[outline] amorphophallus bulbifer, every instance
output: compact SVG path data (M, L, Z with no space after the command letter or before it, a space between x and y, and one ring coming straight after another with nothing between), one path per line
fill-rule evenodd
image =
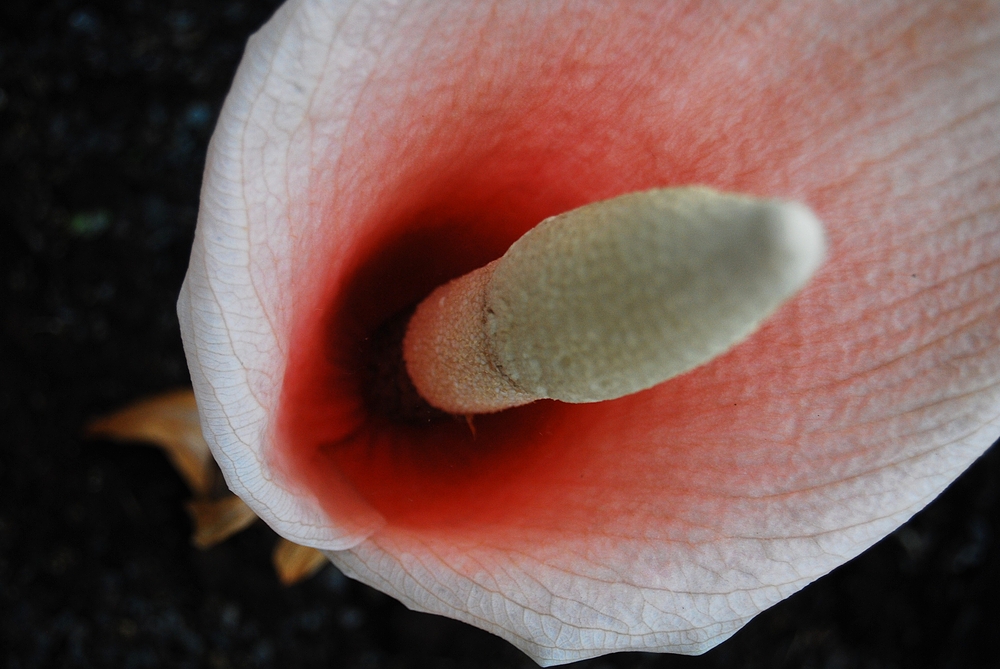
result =
M211 142L196 239L178 310L205 434L231 487L277 531L295 542L323 549L341 569L419 609L459 618L507 638L542 664L556 664L626 649L700 653L733 634L753 616L868 548L935 497L1000 435L1000 6L994 3L818 2L329 2L289 1L250 42ZM810 282L745 341L694 370L644 391L592 405L545 400L475 417L473 427L447 416L399 420L371 397L399 353L380 332L440 285L497 259L523 234L547 217L627 193L686 185L805 203L825 222L828 258Z

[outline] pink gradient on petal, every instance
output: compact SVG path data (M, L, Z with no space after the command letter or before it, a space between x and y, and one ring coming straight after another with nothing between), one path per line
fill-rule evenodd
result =
M865 549L934 497L1000 434L1000 259L997 47L1000 19L994 3L949 5L794 3L459 3L415 6L373 32L386 37L375 73L364 82L337 153L314 178L308 202L293 203L291 225L296 284L277 300L291 327L269 467L315 494L335 528L353 528L359 504L371 506L386 522L348 550L333 554L340 565L417 607L453 615L503 635L544 661L566 661L629 647L703 652L765 608ZM827 225L831 256L814 281L746 342L705 366L646 392L595 406L542 402L476 420L475 439L462 420L417 427L391 424L366 410L360 394L364 341L381 322L445 282L500 256L515 239L547 216L633 190L685 184L804 201ZM539 611L559 628L546 640L528 614ZM296 227L295 212L322 215L327 228ZM514 613L479 604L494 592ZM449 588L466 598L438 601ZM562 640L560 624L580 635Z
M943 210L961 213L969 184L953 179L926 195L906 193L905 211L895 211L893 171L927 172L907 145L934 126L904 104L907 76L926 89L935 74L922 75L907 59L962 25L911 26L904 39L886 36L883 44L814 29L847 17L811 17L786 6L772 16L719 17L694 4L680 11L653 4L627 11L604 6L531 20L499 10L446 34L447 18L410 28L426 31L412 53L378 74L357 106L358 131L340 162L353 188L371 196L349 211L339 211L335 184L319 187L331 219L353 221L324 244L328 255L303 277L304 304L297 319L281 409L289 464L322 498L327 468L337 469L391 524L410 527L495 526L531 520L587 532L602 523L600 508L616 509L602 522L615 523L623 500L639 488L656 487L655 498L635 502L636 512L657 507L683 516L693 496L815 486L833 469L834 477L889 461L871 453L883 443L864 423L865 403L887 406L886 391L904 397L918 385L935 386L948 371L929 362L931 377L909 381L890 361L927 342L949 352L940 336L956 337L996 306L996 259L978 269L979 294L967 294L946 322L905 316L910 306L945 309L949 284L937 248L955 236L955 228L934 216ZM630 190L695 183L767 196L801 198L829 224L833 257L810 287L749 341L717 362L650 391L599 406L568 406L549 402L476 420L476 440L461 421L422 428L391 426L366 413L359 400L356 351L378 323L447 280L499 257L513 240L546 216ZM776 30L789 37L760 49L759 35ZM848 448L835 446L845 432L857 435ZM969 221L970 235L988 235L988 229ZM326 499L328 511L337 518L337 501Z

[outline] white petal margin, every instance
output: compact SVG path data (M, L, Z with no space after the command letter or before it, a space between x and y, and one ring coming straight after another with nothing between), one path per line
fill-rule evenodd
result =
M272 441L288 346L290 286L297 268L292 236L307 236L323 223L318 210L309 206L308 189L324 172L314 164L321 158L336 158L337 141L350 112L350 96L334 95L357 86L366 73L365 52L345 34L344 24L354 21L367 26L369 19L344 3L288 2L249 42L209 147L196 234L190 263L177 308L205 436L230 486L268 525L293 542L322 549L344 549L359 543L385 521L360 498L350 522L334 526L311 494L271 471L266 460ZM337 81L320 86L325 76Z
M558 519L542 518L513 535L492 527L460 534L419 533L388 526L359 499L356 516L333 527L311 496L268 470L266 463L287 349L287 319L281 300L294 272L291 234L307 239L321 222L303 197L337 152L338 142L394 13L414 8L406 4L289 2L250 44L211 146L198 232L179 311L206 437L232 486L269 524L293 541L325 549L345 572L399 598L411 608L452 616L504 636L543 665L553 665L624 649L701 653L733 634L753 616L866 549L934 498L1000 435L1000 149L998 145L1000 22L990 5L970 6L985 15L974 31L926 30L945 5L866 3L847 5L795 3L763 7L760 13L805 39L800 63L775 62L775 78L791 79L820 61L810 51L841 37L832 26L849 25L866 44L859 54L844 43L845 63L865 64L858 86L870 93L861 100L788 98L802 114L802 125L789 125L784 167L753 178L758 189L812 204L830 228L831 262L812 285L757 336L685 382L710 402L692 407L684 430L663 439L676 453L669 470L636 454L627 484L635 499L605 500L600 487L578 486L579 499L596 501L592 533L560 532ZM614 456L597 453L587 476L614 478ZM770 349L785 342L811 342L794 356L775 361ZM913 59L892 50L914 38ZM553 428L582 439L569 419ZM833 126L816 135L808 128L828 122ZM760 83L737 77L739 88Z

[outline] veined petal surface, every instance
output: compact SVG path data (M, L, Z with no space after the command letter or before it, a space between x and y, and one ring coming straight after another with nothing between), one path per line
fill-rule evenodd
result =
M419 609L456 617L505 637L543 664L558 664L623 649L701 653L734 633L754 615L863 551L930 501L1000 435L1000 11L996 3L816 2L317 2L289 2L251 41L212 142L192 263L178 307L206 435L233 489L289 540L321 548L344 570ZM827 224L831 256L811 284L744 343L703 367L640 394L596 405L536 404L477 419L475 440L464 422L398 426L368 412L361 394L365 341L375 327L440 284L500 256L515 239L547 216L629 191L688 184L804 202Z

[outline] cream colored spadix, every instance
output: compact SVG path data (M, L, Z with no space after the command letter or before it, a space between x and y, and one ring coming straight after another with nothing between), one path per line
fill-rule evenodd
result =
M418 306L408 328L403 347L408 372L419 393L434 407L456 414L492 412L546 398L581 403L613 399L643 390L709 361L751 334L767 316L802 287L821 263L825 244L820 222L804 205L719 192L698 186L638 192L591 204L545 220L514 243L503 257L436 290Z

